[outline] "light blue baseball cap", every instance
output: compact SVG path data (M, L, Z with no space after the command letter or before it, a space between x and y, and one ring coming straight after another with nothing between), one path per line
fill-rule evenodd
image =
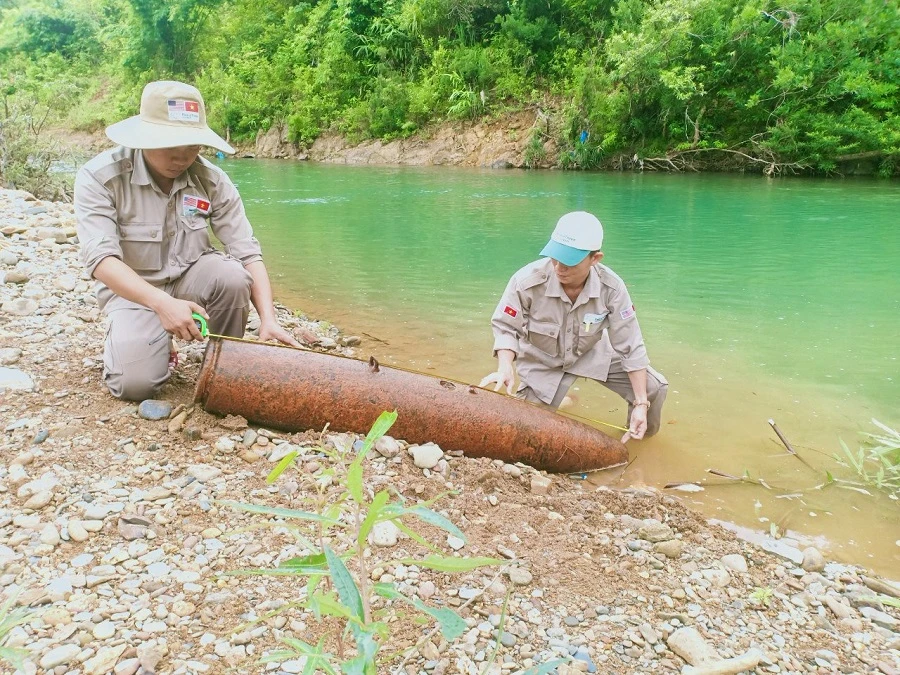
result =
M603 228L599 220L591 214L583 211L567 213L559 219L549 241L542 251L540 255L552 258L567 266L573 266L583 261L588 254L601 249L603 238Z

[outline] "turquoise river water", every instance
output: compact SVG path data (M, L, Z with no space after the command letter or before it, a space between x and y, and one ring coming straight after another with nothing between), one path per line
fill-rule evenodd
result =
M743 176L494 171L438 167L416 168L356 167L272 161L223 161L242 194L281 302L364 338L359 355L476 384L492 369L490 316L511 273L537 257L558 217L569 210L592 210L605 224L604 261L627 281L654 366L671 381L662 432L655 438L630 444L632 464L591 477L600 484L657 486L679 481L701 481L705 491L677 495L709 516L763 534L775 523L791 536L806 537L835 559L861 563L896 577L900 564L900 505L873 490L865 495L841 483L818 489L827 472L849 481L855 476L835 460L843 442L856 449L864 432L876 431L871 418L900 429L900 187L897 183L862 180L769 179ZM594 382L577 382L571 413L620 425L625 423L622 401ZM772 418L814 470L787 454L766 421ZM709 469L762 479L773 489L714 477Z

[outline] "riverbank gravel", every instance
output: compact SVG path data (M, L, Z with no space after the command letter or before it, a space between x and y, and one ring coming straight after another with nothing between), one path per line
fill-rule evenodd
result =
M0 593L30 612L26 622L10 630L4 646L28 650L23 673L83 674L300 673L305 665L296 657L262 665L260 658L282 647L283 636L314 643L327 632L331 649L339 626L289 604L297 599L303 583L293 578L225 575L231 571L270 567L308 552L287 527L258 527L272 518L231 509L222 502L235 501L311 510L317 489L329 490L327 449L351 449L360 436L314 431L289 435L248 425L242 418L210 416L191 402L203 345L179 345L182 363L156 403L133 404L112 399L101 385L104 321L79 262L71 205L40 202L23 192L0 191ZM367 489L390 487L411 503L447 494L433 506L462 529L465 540L425 526L422 530L448 554L498 557L505 565L452 576L396 561L428 552L397 528L378 525L366 551L372 580L390 582L432 606L456 608L467 622L463 636L450 644L405 613L396 614L384 652L414 647L401 673L518 673L558 657L566 660L557 673L900 673L900 588L857 567L830 563L815 549L802 550L783 538L763 550L704 520L673 497L650 490L598 488L587 481L541 474L526 466L465 457L433 445L413 446L389 437L381 440L364 464ZM281 322L318 349L353 355L360 339L279 307ZM298 454L297 469L267 486L265 476L290 451Z

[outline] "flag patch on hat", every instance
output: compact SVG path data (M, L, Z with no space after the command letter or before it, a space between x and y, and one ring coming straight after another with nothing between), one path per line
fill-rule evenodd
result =
M183 215L187 216L196 214L207 215L209 214L211 206L210 202L196 196L190 195L183 195Z
M167 100L168 117L170 121L175 121L200 122L200 108L199 103L195 101L176 99L171 99Z
M514 318L517 316L518 312L516 309L508 305L504 308L503 312L508 315Z
M635 309L633 304L631 307L621 311L620 315L623 321L631 318L636 315Z

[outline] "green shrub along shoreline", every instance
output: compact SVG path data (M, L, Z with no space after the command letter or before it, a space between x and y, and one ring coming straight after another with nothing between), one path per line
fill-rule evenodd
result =
M900 174L900 8L884 0L792 0L786 4L757 0L293 0L0 0L0 171L8 184L15 136L34 134L49 120L67 129L93 131L137 111L141 86L149 80L174 77L195 83L206 96L211 125L236 142L247 142L277 123L285 123L291 140L306 147L327 130L356 141L410 137L449 120L499 120L520 110L534 110L537 120L526 145L525 165L574 169L737 169L770 173L842 174L849 162L865 162L868 170L886 177ZM545 144L559 154L546 157Z

